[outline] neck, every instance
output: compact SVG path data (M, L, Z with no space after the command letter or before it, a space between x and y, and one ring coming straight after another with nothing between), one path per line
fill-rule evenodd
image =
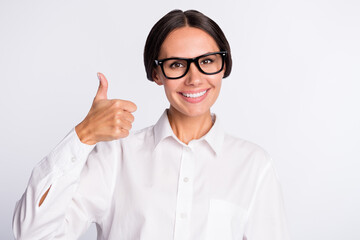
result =
M183 114L179 112L171 106L167 113L170 124L173 131L179 140L186 144L188 144L191 140L198 139L205 135L211 128L213 124L211 116L210 110L205 114L197 116L191 117Z

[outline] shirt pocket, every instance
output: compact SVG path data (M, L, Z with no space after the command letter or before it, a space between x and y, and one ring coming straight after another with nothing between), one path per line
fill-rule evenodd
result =
M243 240L244 229L245 221L246 223L247 214L246 210L233 203L222 200L215 199L211 199L209 208L207 225L206 232L206 240Z

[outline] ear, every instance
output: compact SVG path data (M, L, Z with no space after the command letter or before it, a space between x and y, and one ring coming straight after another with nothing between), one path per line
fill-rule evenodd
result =
M155 82L160 86L163 85L163 84L160 74L158 73L158 69L153 69L152 76L152 78L154 81Z

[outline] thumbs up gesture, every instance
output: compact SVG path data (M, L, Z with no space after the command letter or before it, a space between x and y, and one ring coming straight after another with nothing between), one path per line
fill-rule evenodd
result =
M135 104L129 101L117 99L113 99L109 100L107 97L108 81L102 73L98 73L98 77L100 82L98 90L93 102L90 110L84 120L75 127L75 130L81 142L91 145L101 141L109 141L127 137L132 126L132 122L134 121L134 117L132 114L137 108Z

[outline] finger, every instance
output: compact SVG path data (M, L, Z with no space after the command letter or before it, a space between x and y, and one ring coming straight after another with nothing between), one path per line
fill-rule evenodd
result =
M124 110L131 113L136 111L137 109L137 107L133 102L129 101L123 100L123 102L122 106Z
M115 132L115 139L124 138L128 136L129 135L129 131L123 128L118 128L120 129L116 129Z
M115 99L113 99L109 101L111 101L113 106L118 109L120 109L124 111L132 113L132 112L136 111L137 107L135 104L129 101L125 100Z
M125 138L125 137L129 136L129 131L125 129L121 129L121 138Z
M134 122L134 118L133 114L125 110L120 110L116 112L116 115L118 119L122 119L127 121L131 123Z
M97 73L97 75L99 79L99 85L98 90L95 97L94 101L105 99L107 99L108 82L104 75L101 73Z
M131 123L133 123L135 119L133 115L134 114L128 113L130 112L125 112L124 117L125 119Z
M115 115L114 119L113 117L114 125L116 127L118 127L123 128L129 130L131 129L133 120L134 119L131 114L125 111L121 111L123 112L120 114Z
M124 129L128 131L131 131L129 130L133 127L132 126L131 122L124 120L122 121L121 122L121 128Z

